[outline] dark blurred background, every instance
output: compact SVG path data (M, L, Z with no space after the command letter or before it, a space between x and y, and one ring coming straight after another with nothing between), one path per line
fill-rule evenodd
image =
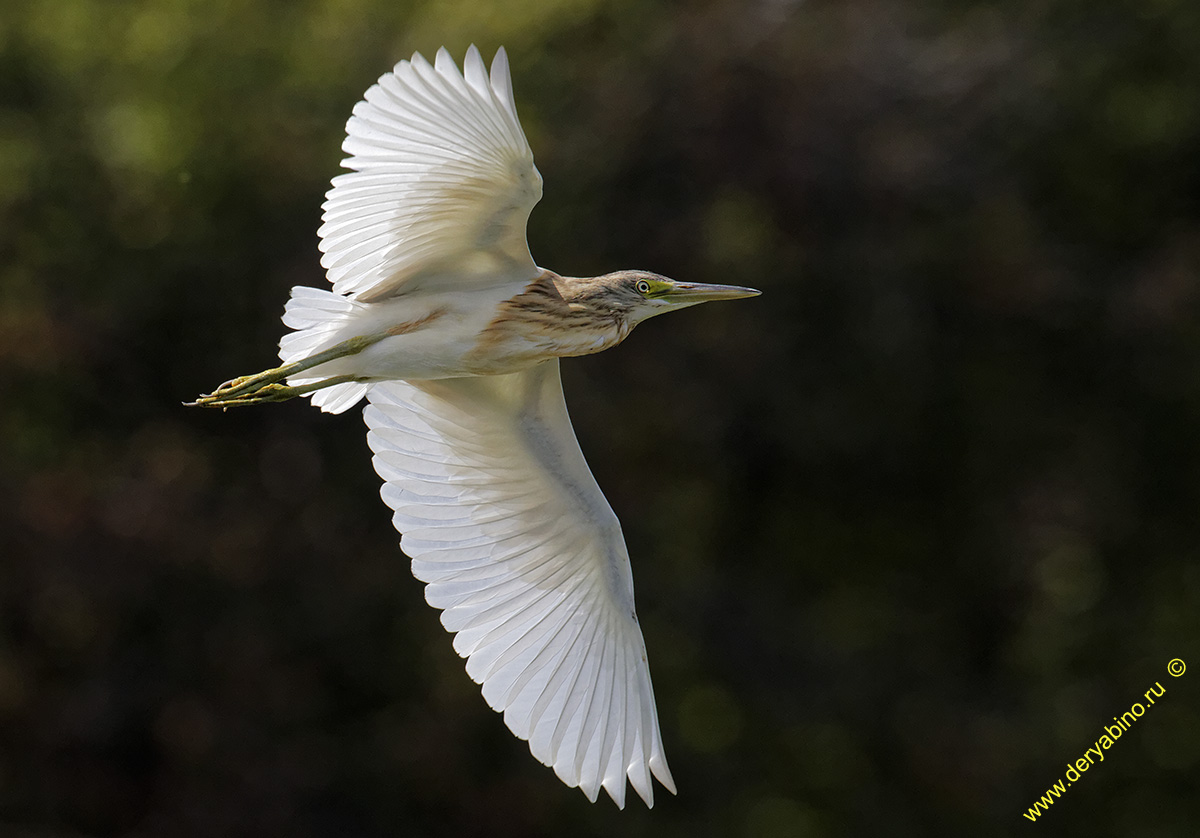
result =
M535 0L416 2L389 0L5 0L0 16L0 826L3 836L693 836L989 835L1186 836L1200 824L1200 5L1190 0L996 2ZM356 411L330 418L299 402L221 414L179 406L227 378L273 365L288 287L323 284L315 229L352 104L397 59L447 45L459 61L468 43L509 49L519 110L547 186L528 233L539 263L573 275L637 266L687 280L755 285L764 296L651 321L616 351L564 364L565 387L580 440L627 533L677 798L592 805L537 763L482 701L397 547ZM1022 814L1156 681L1167 693L1033 826ZM1167 676L1171 658L1187 660L1193 672Z

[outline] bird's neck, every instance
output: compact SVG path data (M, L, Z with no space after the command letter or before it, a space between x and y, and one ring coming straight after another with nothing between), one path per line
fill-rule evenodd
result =
M501 303L495 316L481 337L481 344L485 342L496 351L507 351L530 355L530 361L590 354L615 346L627 336L633 325L623 313L599 308L588 301L592 280L561 276L549 270L544 270L541 274L529 282L521 292Z

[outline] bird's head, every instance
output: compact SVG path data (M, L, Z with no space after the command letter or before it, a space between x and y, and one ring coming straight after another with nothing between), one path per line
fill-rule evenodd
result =
M597 277L590 291L588 303L599 308L607 308L622 315L631 326L656 315L710 301L736 299L757 296L761 291L746 287L697 283L680 282L652 272L637 270L624 270Z

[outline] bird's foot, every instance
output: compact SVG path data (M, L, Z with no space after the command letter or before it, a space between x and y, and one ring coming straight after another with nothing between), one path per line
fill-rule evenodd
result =
M283 396L282 390L290 389L283 383L289 374L296 372L296 364L288 364L250 375L240 376L223 383L211 393L202 395L195 401L186 406L220 407L283 400L293 396ZM276 394L277 398L268 398L272 393Z
M342 375L322 379L298 386L286 385L286 379L326 362L358 353L387 336L385 332L376 334L351 338L302 360L286 364L254 374L231 379L222 384L211 394L205 394L184 406L216 407L220 408L283 401L333 385L358 380L354 375Z
M357 380L353 375L342 375L294 386L280 380L288 373L276 374L287 367L282 367L253 375L240 377L223 384L210 394L201 395L196 401L184 405L217 408L224 408L285 401L330 386Z

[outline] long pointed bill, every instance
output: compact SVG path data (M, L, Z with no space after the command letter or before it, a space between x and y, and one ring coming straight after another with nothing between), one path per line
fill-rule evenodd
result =
M691 304L720 300L730 300L757 296L762 293L758 290L746 287L696 283L676 283L674 287L662 297L672 303Z

